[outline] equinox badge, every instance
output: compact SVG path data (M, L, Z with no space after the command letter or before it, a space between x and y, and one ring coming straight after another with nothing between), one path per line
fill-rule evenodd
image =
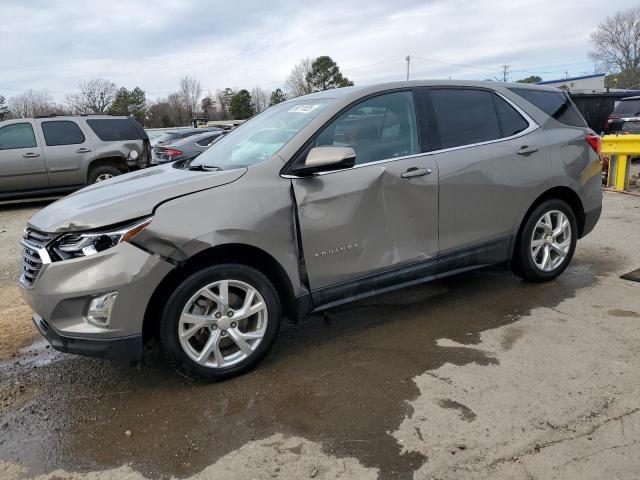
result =
M317 252L313 254L313 258L316 259L348 252L355 249L362 247L359 242L355 242L349 244L326 250L321 252Z

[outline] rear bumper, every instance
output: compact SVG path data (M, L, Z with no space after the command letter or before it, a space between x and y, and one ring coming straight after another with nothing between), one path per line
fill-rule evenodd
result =
M586 235L591 232L597 223L601 215L602 205L599 205L598 207L587 212L585 212L585 216L584 227L581 233L580 238L584 237Z
M57 332L41 317L35 314L32 318L35 325L39 331L56 350L66 353L109 359L119 361L128 364L134 363L142 358L143 351L142 336L141 334L124 337L103 339L76 338L62 335Z

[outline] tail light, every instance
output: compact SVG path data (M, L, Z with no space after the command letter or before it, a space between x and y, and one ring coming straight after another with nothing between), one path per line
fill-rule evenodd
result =
M167 148L168 149L164 149L161 153L162 153L168 156L179 156L183 154L183 152L179 150L175 149Z
M612 119L611 115L609 115L606 120L604 126L604 131L607 132L608 132L611 121L612 123Z
M601 149L601 137L595 134L585 134L585 139L592 149L598 154L600 153Z

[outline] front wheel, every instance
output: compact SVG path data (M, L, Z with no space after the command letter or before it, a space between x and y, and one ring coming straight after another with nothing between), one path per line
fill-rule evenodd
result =
M513 269L516 274L530 281L537 282L546 282L554 279L566 269L574 253L577 240L578 229L575 214L570 206L564 201L557 199L552 199L544 202L534 209L526 220L517 242L513 260Z
M211 381L229 378L245 372L253 367L265 356L275 340L280 326L280 305L277 293L269 279L259 271L245 265L235 264L222 264L202 269L186 278L177 288L167 302L161 321L161 342L167 357L180 373L188 377Z

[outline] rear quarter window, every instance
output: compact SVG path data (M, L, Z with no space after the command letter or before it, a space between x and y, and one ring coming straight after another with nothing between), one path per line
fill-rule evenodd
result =
M510 105L504 100L497 95L494 94L494 101L497 113L499 118L502 135L502 137L511 137L525 130L529 127L529 123Z
M640 100L621 100L615 107L613 113L623 115L636 116L640 115Z
M147 135L139 124L135 120L129 119L88 119L87 123L101 141L120 141L148 139Z
M548 115L560 122L567 125L581 127L586 127L587 125L584 119L576 107L566 93L559 91L551 91L528 89L512 88L511 91L517 94L537 107Z

